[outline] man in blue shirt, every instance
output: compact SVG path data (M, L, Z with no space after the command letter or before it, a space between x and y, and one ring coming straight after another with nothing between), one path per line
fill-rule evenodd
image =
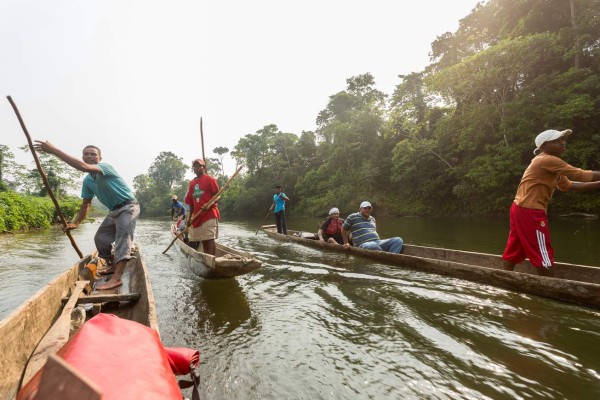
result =
M351 214L346 218L341 231L344 246L350 246L349 241L349 230L352 236L353 245L360 248L374 250L384 251L394 253L400 253L403 245L403 241L400 237L395 237L388 239L381 240L376 230L376 223L375 218L371 216L372 207L369 201L363 201L360 205L359 212Z
M172 196L171 215L172 221L176 221L179 216L185 217L186 210L182 203L178 201L178 197L175 195Z
M94 240L100 257L108 260L113 265L107 271L99 271L99 275L112 275L108 281L95 287L99 290L113 289L122 285L121 278L128 260L131 259L131 249L133 242L133 236L136 224L140 211L139 205L130 188L110 164L102 162L101 152L99 148L91 145L84 148L81 160L64 152L49 142L36 140L35 150L53 154L72 167L80 171L89 173L84 178L81 197L83 201L75 220L67 225L66 230L76 229L87 216L91 207L92 201L95 195L100 202L110 210L95 235ZM112 252L112 242L116 243L113 256Z
M270 209L274 211L276 222L277 229L278 233L282 233L287 236L287 230L285 216L285 201L290 199L282 191L281 186L277 185L275 188L275 193L273 197L273 203Z

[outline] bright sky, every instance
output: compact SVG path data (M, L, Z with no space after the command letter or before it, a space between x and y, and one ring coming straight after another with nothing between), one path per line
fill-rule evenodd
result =
M346 88L346 78L369 72L374 76L379 89L390 95L399 82L398 75L422 70L428 63L431 44L440 34L457 30L459 20L469 14L479 0L370 0L306 0L294 2L279 0L164 1L144 0L67 1L1 0L0 5L0 120L1 144L8 145L19 162L34 168L31 156L17 149L27 141L5 96L10 95L17 105L33 139L47 139L68 153L79 156L84 145L94 144L102 148L103 156L130 184L136 175L145 173L161 151L171 151L188 162L201 155L199 120L203 118L206 157L213 156L212 149L222 145L232 150L240 138L274 122L281 131L299 134L304 130L315 130L317 113L327 105L330 96ZM225 160L225 170L230 173L235 167L232 160Z

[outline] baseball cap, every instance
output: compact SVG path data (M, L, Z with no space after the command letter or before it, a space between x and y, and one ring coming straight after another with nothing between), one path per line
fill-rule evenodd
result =
M339 214L339 209L335 207L333 209L332 207L329 211L329 215L336 214L336 213Z
M203 159L199 158L192 160L192 165L196 163L200 163L198 164L205 166L205 163Z
M173 195L172 198L172 200L176 200L179 198L175 195Z
M364 201L360 204L360 208L372 207L370 202L366 201Z
M565 130L561 131L550 129L538 134L535 140L536 149L534 150L534 154L537 154L540 150L541 147L544 143L558 139L562 137L567 137L572 134L572 130L570 129Z

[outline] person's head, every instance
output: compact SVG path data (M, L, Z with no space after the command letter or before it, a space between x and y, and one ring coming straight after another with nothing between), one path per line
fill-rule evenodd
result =
M178 197L175 195L173 195L172 198L172 200L174 203L178 201Z
M91 145L85 146L82 152L82 160L87 164L98 164L102 159L101 155L101 151L97 146Z
M280 185L276 185L275 188L275 192L277 193L281 192L282 189Z
M340 213L338 208L334 207L329 210L329 217L331 217L333 219L338 219Z
M370 202L366 201L363 201L360 205L359 211L360 213L363 217L367 217L370 216L372 210L372 206Z
M192 168L194 172L198 177L204 174L205 172L205 163L203 159L199 158L192 161Z
M547 130L539 134L535 139L536 149L534 150L534 154L538 154L539 152L543 152L550 155L559 156L565 151L566 147L566 141L568 137L572 134L572 130L568 129L563 131L553 130Z

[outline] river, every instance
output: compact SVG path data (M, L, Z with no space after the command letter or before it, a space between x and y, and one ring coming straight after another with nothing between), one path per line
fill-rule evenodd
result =
M276 241L255 230L260 221L222 221L221 242L252 252L265 263L259 270L235 279L216 281L202 280L191 274L175 246L165 255L161 254L170 242L167 220L140 220L135 234L150 270L162 339L167 346L186 346L201 350L201 394L204 399L427 399L600 398L600 311L462 280L407 270L339 253L332 254L294 244ZM0 319L6 315L77 258L67 238L58 230L0 236ZM384 237L399 234L409 243L500 253L506 238L507 221L489 219L401 218L377 221L379 229ZM600 250L595 244L598 220L558 220L550 222L558 261L596 265L600 259ZM96 223L83 225L73 234L84 254L92 249ZM291 228L315 231L316 220L288 218Z

